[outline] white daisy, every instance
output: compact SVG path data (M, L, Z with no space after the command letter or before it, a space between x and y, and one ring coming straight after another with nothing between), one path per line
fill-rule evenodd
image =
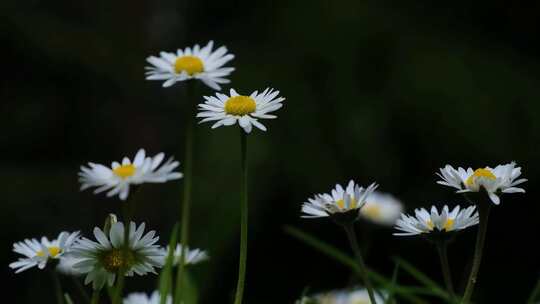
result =
M307 218L314 218L330 216L337 213L344 213L353 210L357 210L363 207L366 201L366 198L378 187L374 182L366 188L361 187L351 180L345 189L341 185L337 184L330 194L318 194L313 197L308 199L308 202L303 203L301 210L304 214L302 217Z
M50 260L56 260L61 259L62 256L70 251L73 244L79 237L79 232L67 233L69 232L61 232L56 239L49 241L46 237L42 237L40 242L36 239L26 239L22 242L13 243L13 251L26 257L22 258L19 258L18 261L14 262L9 265L11 269L16 269L15 273L19 273L37 265L38 269L44 269L47 264Z
M365 205L361 208L360 212L360 216L377 224L383 225L390 226L394 225L396 221L399 217L403 209L403 205L400 201L390 194L374 191L367 197Z
M185 265L193 264L193 265L209 259L209 255L206 251L199 249L194 249L190 250L188 246L185 253L184 251L185 259ZM173 266L179 265L183 246L178 243L173 253L174 258L173 259ZM164 259L162 264L165 264L169 249L169 245L165 248L161 248Z
M359 288L352 290L340 290L317 294L310 298L316 303L319 304L371 304L368 292L365 288ZM377 304L381 304L385 302L385 298L379 293L375 292L374 297ZM309 300L306 302L309 303Z
M63 255L62 255L56 268L56 270L65 275L72 276L79 276L83 274L77 269L73 266L80 261L80 259L75 258L71 252L69 252Z
M266 127L258 121L261 119L273 119L278 116L268 114L277 110L283 106L282 102L286 99L282 97L278 97L280 91L274 91L269 87L262 92L254 91L250 96L240 95L233 89L230 90L230 96L216 92L216 96L204 96L205 103L198 105L199 109L197 117L203 118L200 123L211 121L217 121L211 126L214 128L233 125L237 123L243 128L246 133L250 133L253 125L262 131L266 131Z
M151 296L149 296L145 293L132 293L127 296L123 301L123 304L160 304L161 297L158 291L154 291ZM172 297L169 295L166 300L166 304L172 304Z
M415 209L415 216L411 216L404 214L402 214L400 219L397 220L395 229L401 231L393 234L399 236L408 236L436 232L447 232L458 231L477 224L479 223L479 218L475 206L470 206L465 209L460 210L460 206L456 206L451 212L446 204L440 214L435 206L432 206L430 213L425 208Z
M517 179L521 174L521 167L516 167L515 161L505 165L499 165L493 169L489 167L481 168L474 170L471 168L465 169L460 167L456 170L452 166L448 165L440 169L440 173L436 173L442 180L436 183L458 189L457 193L468 192L478 192L483 188L485 189L493 203L498 205L501 201L497 194L504 193L508 193L525 192L525 190L515 186L527 181L525 178Z
M133 163L129 158L124 157L121 164L118 162L113 162L110 168L100 164L88 163L88 167L81 166L81 172L79 172L79 180L81 183L81 191L91 187L98 187L93 193L98 193L110 190L106 195L110 197L118 194L121 200L126 200L129 194L130 185L136 185L144 183L162 183L182 177L182 173L172 171L179 166L179 162L175 161L171 158L160 166L164 158L164 154L160 153L153 157L145 157L145 149L140 149L136 154Z
M178 49L176 53L164 52L160 52L160 57L151 56L145 60L152 65L146 68L146 80L164 80L163 87L169 87L177 82L192 79L198 79L213 89L217 90L221 89L219 84L229 83L231 81L226 78L235 69L232 67L222 67L235 57L231 54L227 54L227 48L223 46L213 51L213 41L210 41L206 46L202 47L196 45L192 48Z
M94 289L99 289L103 287L106 282L111 286L120 270L124 268L126 276L131 276L135 273L139 275L145 275L148 273L156 273L154 267L161 267L163 259L162 252L155 243L159 240L154 230L144 234L145 223L143 223L137 227L134 222L130 222L129 239L127 250L125 249L124 234L124 225L121 221L112 224L108 237L99 227L94 228L94 235L98 243L86 238L80 239L73 249L73 254L75 258L80 259L80 261L74 265L74 268L87 275L85 279L85 284L92 282Z

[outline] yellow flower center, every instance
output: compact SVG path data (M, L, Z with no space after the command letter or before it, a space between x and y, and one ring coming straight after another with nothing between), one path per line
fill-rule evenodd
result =
M52 246L47 248L48 250L49 256L53 257L51 258L55 258L61 253L62 249L56 246ZM45 255L45 253L41 250L40 250L35 254L40 257L44 257Z
M113 173L123 179L125 179L129 177L134 175L136 171L136 167L132 164L127 164L129 165L122 165L118 167L113 170Z
M255 112L256 108L256 103L254 99L248 96L235 96L228 99L225 103L225 112L228 114L240 116L248 114Z
M357 202L353 199L355 198L351 198L349 206L348 210L349 209L355 209L357 205ZM336 205L341 209L344 209L345 207L345 203L343 199L339 199L341 200L336 201Z
M466 184L469 186L473 185L475 183L476 179L481 177L493 180L497 179L496 178L496 177L492 172L492 171L486 168L478 168L480 169L476 169L472 175L466 180Z
M450 231L453 227L455 220L453 219L448 218L442 228L446 231ZM429 220L428 220L426 224L430 230L433 230L434 226L434 225L431 219Z
M203 72L204 70L204 65L201 59L195 56L184 56L177 58L174 64L174 69L177 74L181 74L184 70L187 74L192 75Z
M377 219L380 218L381 214L381 210L380 206L373 204L366 204L361 210L362 213L369 218Z
M117 249L112 249L112 250L104 253L101 257L101 261L105 269L110 272L116 272L121 269L127 270L135 263L135 258L134 254L131 250Z

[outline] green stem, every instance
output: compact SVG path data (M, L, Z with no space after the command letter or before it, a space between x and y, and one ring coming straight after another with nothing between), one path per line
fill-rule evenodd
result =
M193 152L193 136L195 119L196 105L196 101L194 98L195 84L193 79L186 84L186 91L187 109L185 119L185 130L184 172L183 183L184 187L183 192L181 220L181 228L180 243L182 246L176 280L176 287L174 301L175 304L181 303L181 295L183 274L185 267L185 256L189 240L190 204L191 206L192 176Z
M60 280L58 274L55 270L51 269L50 268L50 273L53 281L54 283L55 294L57 301L58 304L64 304L64 298Z
M99 302L99 300L100 290L94 290L92 294L91 303L92 304L98 304Z
M529 304L533 304L534 302L540 294L540 278L539 278L529 298L527 303Z
M371 303L377 303L374 296L373 288L371 282L368 277L367 273L367 269L363 258L361 252L354 229L353 224L349 223L343 225L353 251L357 258L360 268L360 272L368 293Z
M472 296L477 279L478 274L482 258L485 241L487 230L490 207L492 202L482 201L477 204L479 216L479 229L477 233L474 258L473 259L473 263L464 294L462 303L467 304L470 300Z
M448 245L446 241L438 241L436 245L441 265L442 271L443 276L446 287L449 294L452 299L456 297L455 296L452 278L450 269L449 264L447 249Z
M248 175L247 152L247 134L240 128L241 136L241 172L240 193L241 215L241 229L240 250L239 269L239 273L234 304L241 304L242 302L245 282L247 255L248 227L248 200L247 181Z

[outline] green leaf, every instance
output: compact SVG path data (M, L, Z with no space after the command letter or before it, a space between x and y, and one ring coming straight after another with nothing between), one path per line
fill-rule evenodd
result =
M198 303L198 290L194 281L187 268L186 268L183 273L182 284L183 289L181 294L182 302L180 303L187 304L194 304Z
M334 247L320 240L309 234L291 226L285 226L284 229L286 233L298 239L314 248L330 257L340 263L347 266L356 273L360 272L359 266L353 258ZM417 297L416 294L440 296L438 293L426 288L420 288L413 286L404 286L396 284L392 284L391 280L376 272L368 268L367 271L370 278L383 287L386 291L391 292L412 303L423 304L427 304L427 302Z
M179 226L178 222L174 225L169 242L169 249L166 260L165 264L160 273L159 279L159 283L158 287L161 298L160 299L160 304L166 304L167 295L171 294L173 276L172 272L174 257L174 251L176 247Z
M73 304L73 302L71 298L68 293L64 293L64 297L66 304Z

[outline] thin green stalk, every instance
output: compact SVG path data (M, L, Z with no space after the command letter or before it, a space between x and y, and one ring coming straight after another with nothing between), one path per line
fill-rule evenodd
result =
M439 241L436 245L441 265L444 281L448 292L451 298L455 298L455 296L452 278L450 269L447 251L447 245L448 245L446 241Z
M181 220L180 242L182 246L176 280L176 287L174 301L175 304L181 304L181 295L183 275L185 267L185 255L187 250L189 239L190 206L191 204L192 178L193 152L193 136L195 119L196 101L194 98L195 85L197 84L193 81L189 81L186 85L186 91L187 109L185 117L186 129L185 133L184 160L184 172L183 183L184 187L183 192Z
M479 215L479 229L477 233L474 258L473 259L473 263L464 294L463 298L462 303L467 304L470 300L473 293L477 278L482 258L486 235L487 231L489 214L491 205L491 202L487 202L483 201L478 203L477 207Z
M60 280L57 272L52 269L50 269L50 273L53 281L54 282L54 286L55 294L57 301L58 304L64 304L64 298Z
M529 304L533 304L534 302L540 294L540 278L539 278L529 298L527 303Z
M94 290L92 294L91 303L92 304L98 304L99 302L100 290Z
M247 181L248 175L247 152L247 134L240 128L241 136L241 178L240 187L241 221L240 257L239 262L239 273L234 304L241 304L242 301L245 283L247 252L248 230L248 200Z
M352 222L351 224L344 224L343 226L345 230L351 246L357 258L360 268L362 277L366 286L371 303L376 303L375 299L372 285L370 279L368 278L366 266L360 250Z

